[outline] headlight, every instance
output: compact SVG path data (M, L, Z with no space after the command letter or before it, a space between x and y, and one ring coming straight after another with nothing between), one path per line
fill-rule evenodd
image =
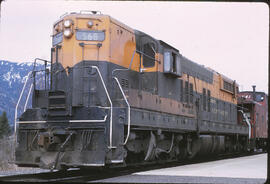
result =
M72 33L71 29L65 29L64 32L64 36L68 38L71 37Z
M90 20L87 24L87 25L90 29L93 25L93 22L91 21Z
M64 22L64 26L65 28L69 28L70 27L72 23L71 20L65 20Z

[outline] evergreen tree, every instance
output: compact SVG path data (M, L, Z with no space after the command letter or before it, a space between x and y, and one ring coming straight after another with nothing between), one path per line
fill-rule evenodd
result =
M4 138L2 137L7 136L11 133L11 129L9 125L8 120L6 113L7 112L3 112L1 116L0 117L0 138Z

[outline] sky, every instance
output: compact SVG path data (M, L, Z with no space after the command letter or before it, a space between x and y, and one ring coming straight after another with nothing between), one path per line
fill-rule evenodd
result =
M267 4L261 3L213 2L143 2L91 1L38 0L5 0L2 4L0 30L0 60L6 60L14 62L31 62L37 57L46 59L50 59L51 37L53 24L66 12L78 12L81 10L98 10L105 14L109 15L124 23L130 27L144 32L177 48L181 54L197 63L213 69L236 81L240 86L240 90L252 90L252 85L256 85L256 91L268 92L268 54L269 10Z

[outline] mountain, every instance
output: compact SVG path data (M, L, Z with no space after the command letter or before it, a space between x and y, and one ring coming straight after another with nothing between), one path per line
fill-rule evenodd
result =
M3 111L7 111L6 112L8 116L9 123L12 127L14 124L14 118L15 108L21 92L24 84L27 78L28 73L33 70L33 62L29 62L19 63L1 60L0 61L0 113L2 114ZM25 95L24 95L22 99L26 99L27 94ZM40 67L40 64L37 65ZM29 87L29 84L28 86L25 87ZM23 107L20 108L23 109Z

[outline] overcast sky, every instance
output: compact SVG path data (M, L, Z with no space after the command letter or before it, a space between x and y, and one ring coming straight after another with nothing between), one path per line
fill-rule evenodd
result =
M218 72L223 74L232 79L237 81L240 86L240 90L252 90L251 85L257 85L257 90L267 92L268 90L268 44L269 14L268 5L261 3L241 3L197 2L122 2L110 1L106 2L80 1L68 1L60 0L56 1L20 0L6 0L2 4L0 35L0 59L18 62L33 61L34 58L38 57L46 59L50 58L51 37L53 24L60 16L66 12L85 10L99 10L104 14L108 14L126 24L132 28L137 29L149 34L157 39L162 40L177 48L181 54L198 63L212 68Z

